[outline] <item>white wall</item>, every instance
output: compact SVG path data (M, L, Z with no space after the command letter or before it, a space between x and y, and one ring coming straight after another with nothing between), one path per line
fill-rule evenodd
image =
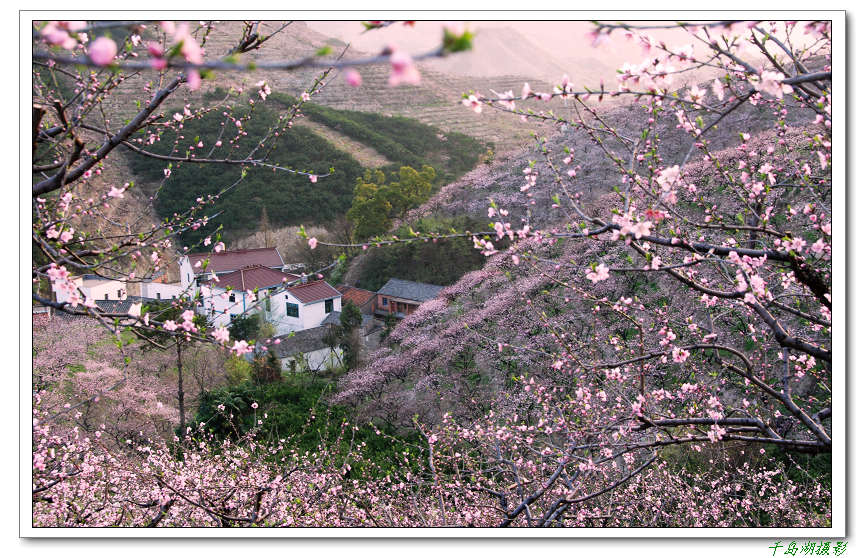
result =
M204 298L202 307L199 307L199 313L203 314L214 327L227 327L230 322L230 315L243 313L244 309L262 313L267 321L275 325L277 335L283 335L293 331L298 331L318 327L326 317L324 300L308 304L304 304L290 293L280 292L269 296L266 290L259 291L257 295L260 300L256 303L255 299L250 299L246 292L240 291L232 291L235 295L235 302L230 302L229 297L224 295L227 291L220 287L212 287L210 296ZM287 315L287 302L297 304L299 316L295 318ZM333 301L333 312L341 311L341 297L335 297ZM267 307L264 299L267 295L270 299L270 312L265 311Z
M270 321L276 325L277 335L283 335L292 331L298 331L318 327L326 317L324 300L308 304L304 304L290 293L283 292L271 297L271 306ZM286 302L299 305L299 316L295 318L287 315ZM341 297L335 297L333 301L333 312L341 311Z
M303 370L306 365L311 370L319 371L325 369L329 366L340 366L342 362L342 350L338 347L333 350L326 348L303 354L299 353L290 357L280 359L283 371L291 371L291 361L297 362L295 370L299 372Z
M159 299L164 300L169 300L173 298L179 298L184 292L184 288L181 283L171 283L143 282L141 285L141 296L147 298Z
M95 300L124 300L127 295L125 282L117 280L106 280L90 279L84 280L79 277L72 280L85 297L89 297ZM64 292L55 291L59 303L66 302L69 298L68 294ZM118 297L118 291L121 293Z
M182 256L179 262L180 266L180 280L181 290L188 292L190 296L194 296L197 294L197 290L194 284L195 274L195 270L193 269L188 256ZM187 291L190 283L193 283L193 287Z
M203 299L203 306L199 308L199 313L205 315L209 323L216 327L227 327L230 323L231 314L239 315L243 313L245 308L248 310L252 307L255 301L250 299L246 292L234 290L229 293L226 289L219 287L210 288L211 294ZM230 302L230 296L232 292L235 297L235 302ZM259 307L263 310L264 306L263 302L256 307L256 312ZM259 296L264 296L266 292L259 292Z

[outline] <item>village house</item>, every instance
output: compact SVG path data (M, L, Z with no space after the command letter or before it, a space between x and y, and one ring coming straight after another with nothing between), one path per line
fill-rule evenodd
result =
M97 275L87 274L70 279L85 297L94 300L122 300L127 297L126 284L124 281L108 279ZM54 290L57 302L61 303L69 301L70 292Z
M329 315L334 312L340 312L342 308L342 296L340 292L323 280L318 280L299 284L289 287L282 293L275 298L279 299L273 303L269 321L276 326L278 335L313 328L320 326Z
M276 303L273 299L280 296L273 291L285 288L288 284L301 278L296 275L282 272L263 265L250 265L233 272L222 274L201 283L200 287L202 298L198 311L207 317L209 323L214 327L227 327L235 316L250 312L260 312L266 321L271 321L272 310Z
M131 300L141 302L177 299L185 294L181 283L168 283L167 276L163 274L155 278L130 281L106 278L98 275L86 274L71 279L76 286L78 291L83 294L83 300L90 299L99 305L107 301L113 302ZM70 293L66 291L55 291L56 299L60 303L69 301ZM110 306L115 309L116 305ZM111 313L116 313L113 309Z
M208 318L208 322L214 327L227 327L235 317L242 314L259 313L265 321L275 325L277 335L319 327L330 313L341 310L341 293L323 280L310 281L306 278L260 265L251 265L230 273L222 274L201 283L202 303L198 310Z
M402 318L413 313L420 304L436 297L444 287L435 285L391 278L375 295L373 311L376 316L394 316L398 318Z
M165 300L176 299L185 294L192 295L192 292L186 293L181 283L172 283L168 282L166 273L149 280L143 280L139 283L140 295L143 299Z
M280 362L282 370L290 372L300 372L305 370L318 371L337 367L342 365L342 350L337 346L330 347L325 340L329 331L329 326L321 326L295 332L291 336L286 335L278 338L280 342L271 346L271 350Z
M337 290L341 293L343 305L347 302L351 302L360 309L361 313L365 315L372 315L374 302L376 293L374 292L347 285L338 285Z
M285 269L285 265L280 254L275 247L262 248L205 253L191 253L179 259L180 273L180 284L184 292L189 292L191 296L197 295L200 285L214 276L218 277L235 272L245 267L254 266L262 266L280 272Z

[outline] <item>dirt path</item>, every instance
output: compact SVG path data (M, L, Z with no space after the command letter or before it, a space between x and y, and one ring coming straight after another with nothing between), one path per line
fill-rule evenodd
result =
M301 126L306 127L329 141L339 149L351 154L362 166L369 168L376 168L390 164L392 162L373 149L346 136L328 127L305 118L302 122L298 122L295 126Z

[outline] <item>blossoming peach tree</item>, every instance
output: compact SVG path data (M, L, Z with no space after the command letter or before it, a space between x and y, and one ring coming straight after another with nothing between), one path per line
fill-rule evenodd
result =
M53 375L43 370L33 409L33 526L820 526L832 523L828 488L799 457L832 453L831 301L831 27L825 22L708 23L676 25L687 44L672 48L639 26L595 24L591 41L632 40L645 46L646 61L620 68L618 88L578 88L566 78L554 90L466 96L464 103L475 111L502 110L518 118L550 121L585 136L618 177L602 196L587 196L577 169L587 155L566 146L560 154L539 138L539 157L525 168L523 221L511 222L518 210L490 203L491 232L465 232L498 268L543 278L590 326L579 336L518 290L513 298L555 340L474 419L446 414L437 421L414 421L423 441L416 454L397 455L398 469L367 462L349 424L341 425L348 452L297 452L288 440L264 440L257 429L231 440L212 440L204 424L166 442L156 437L110 442L101 428L84 429L68 420L74 408L61 412L43 406ZM326 176L267 162L268 145L293 122L333 69L345 69L348 84L362 87L357 64L390 63L392 85L422 79L411 58L391 47L378 56L361 60L304 59L254 64L243 58L273 38L252 21L238 26L239 38L227 55L211 61L207 47L214 24L63 22L34 24L33 183L34 300L63 312L88 314L119 339L122 330L151 330L219 345L240 355L252 349L246 340L230 340L226 330L195 323L192 296L179 299L182 323L148 314L135 304L127 314L102 313L78 291L70 275L88 273L130 281L150 277L186 251L172 245L178 232L207 224L210 198L156 226L114 211L135 184L105 179L116 149L165 160L167 179L173 166L194 163L269 167L326 182ZM215 72L312 68L323 72L251 152L214 156L214 148L183 138L182 123L218 109L226 116L223 143L234 146L244 127L228 103L166 112L168 100L196 89ZM360 370L349 400L373 400L420 362L408 360ZM117 124L108 101L139 73L153 74L136 109ZM477 323L468 334L493 351L532 351ZM471 34L447 28L433 57L469 48ZM611 126L603 107L612 100L630 104L630 126ZM526 99L566 103L568 117L519 108ZM541 211L557 212L559 226L535 228L530 217ZM578 254L564 261L549 252L562 243L575 243ZM420 317L445 312L446 299L422 305ZM147 146L174 140L172 155L156 155ZM363 248L420 238L371 238ZM266 82L258 82L253 106L271 93ZM713 71L708 79L681 81L697 69ZM68 295L62 304L52 300L45 285ZM218 253L225 245L210 236L202 243ZM57 87L57 74L70 78L72 88ZM551 208L534 192L547 187ZM654 289L636 290L635 280L653 283ZM369 21L370 30L393 24ZM309 237L310 249L326 243Z
M439 404L447 392L461 417L447 417L435 441L448 448L448 467L484 472L476 489L486 491L501 514L499 525L672 525L816 525L830 522L826 485L813 487L807 513L800 507L797 519L763 515L742 487L761 483L754 474L780 479L780 470L757 472L752 463L795 463L831 453L832 381L831 372L831 29L828 23L788 21L634 26L597 24L590 38L596 45L619 38L641 44L648 58L619 68L617 88L579 88L566 77L551 91L536 91L527 82L520 93L467 94L462 102L477 114L492 109L561 126L565 139L538 139L539 158L523 168L525 209L489 202L490 232L473 234L476 247L491 258L488 267L442 292L393 332L405 349L384 349L369 366L350 374L339 397L343 401L367 401L371 413L415 400ZM468 334L490 359L505 349L539 357L522 362L516 390L504 393L481 420L458 411L475 403L453 377L433 369L459 360ZM648 479L697 462L710 470L719 463L733 478L685 481L690 490L723 491L726 504L713 504L708 524L680 493L652 497ZM520 314L546 331L551 349L513 342L520 334L500 328L503 319L516 328L527 326ZM529 99L563 103L567 118L518 106ZM651 37L652 28L679 28L686 44L672 46ZM473 309L467 289L508 289ZM408 396L395 398L400 383L420 379ZM497 272L520 278L508 285L493 279ZM616 177L612 183L594 184L592 174ZM644 510L634 510L634 497L648 501ZM450 313L448 302L461 305L465 312ZM555 225L533 228L532 218ZM567 143L576 131L581 149ZM673 509L682 511L688 519L670 517ZM379 237L372 245L401 241Z

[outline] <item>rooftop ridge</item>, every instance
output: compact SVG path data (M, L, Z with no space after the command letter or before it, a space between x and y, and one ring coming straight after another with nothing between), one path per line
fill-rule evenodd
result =
M401 282L414 284L427 286L440 288L444 288L444 286L421 282L417 281L401 279L397 278L390 278L387 282Z
M239 249L229 250L227 249L220 252L189 252L185 255L189 257L192 256L220 256L228 254L236 254L260 251L271 250L276 251L279 255L278 248L274 246L274 247L257 248Z

